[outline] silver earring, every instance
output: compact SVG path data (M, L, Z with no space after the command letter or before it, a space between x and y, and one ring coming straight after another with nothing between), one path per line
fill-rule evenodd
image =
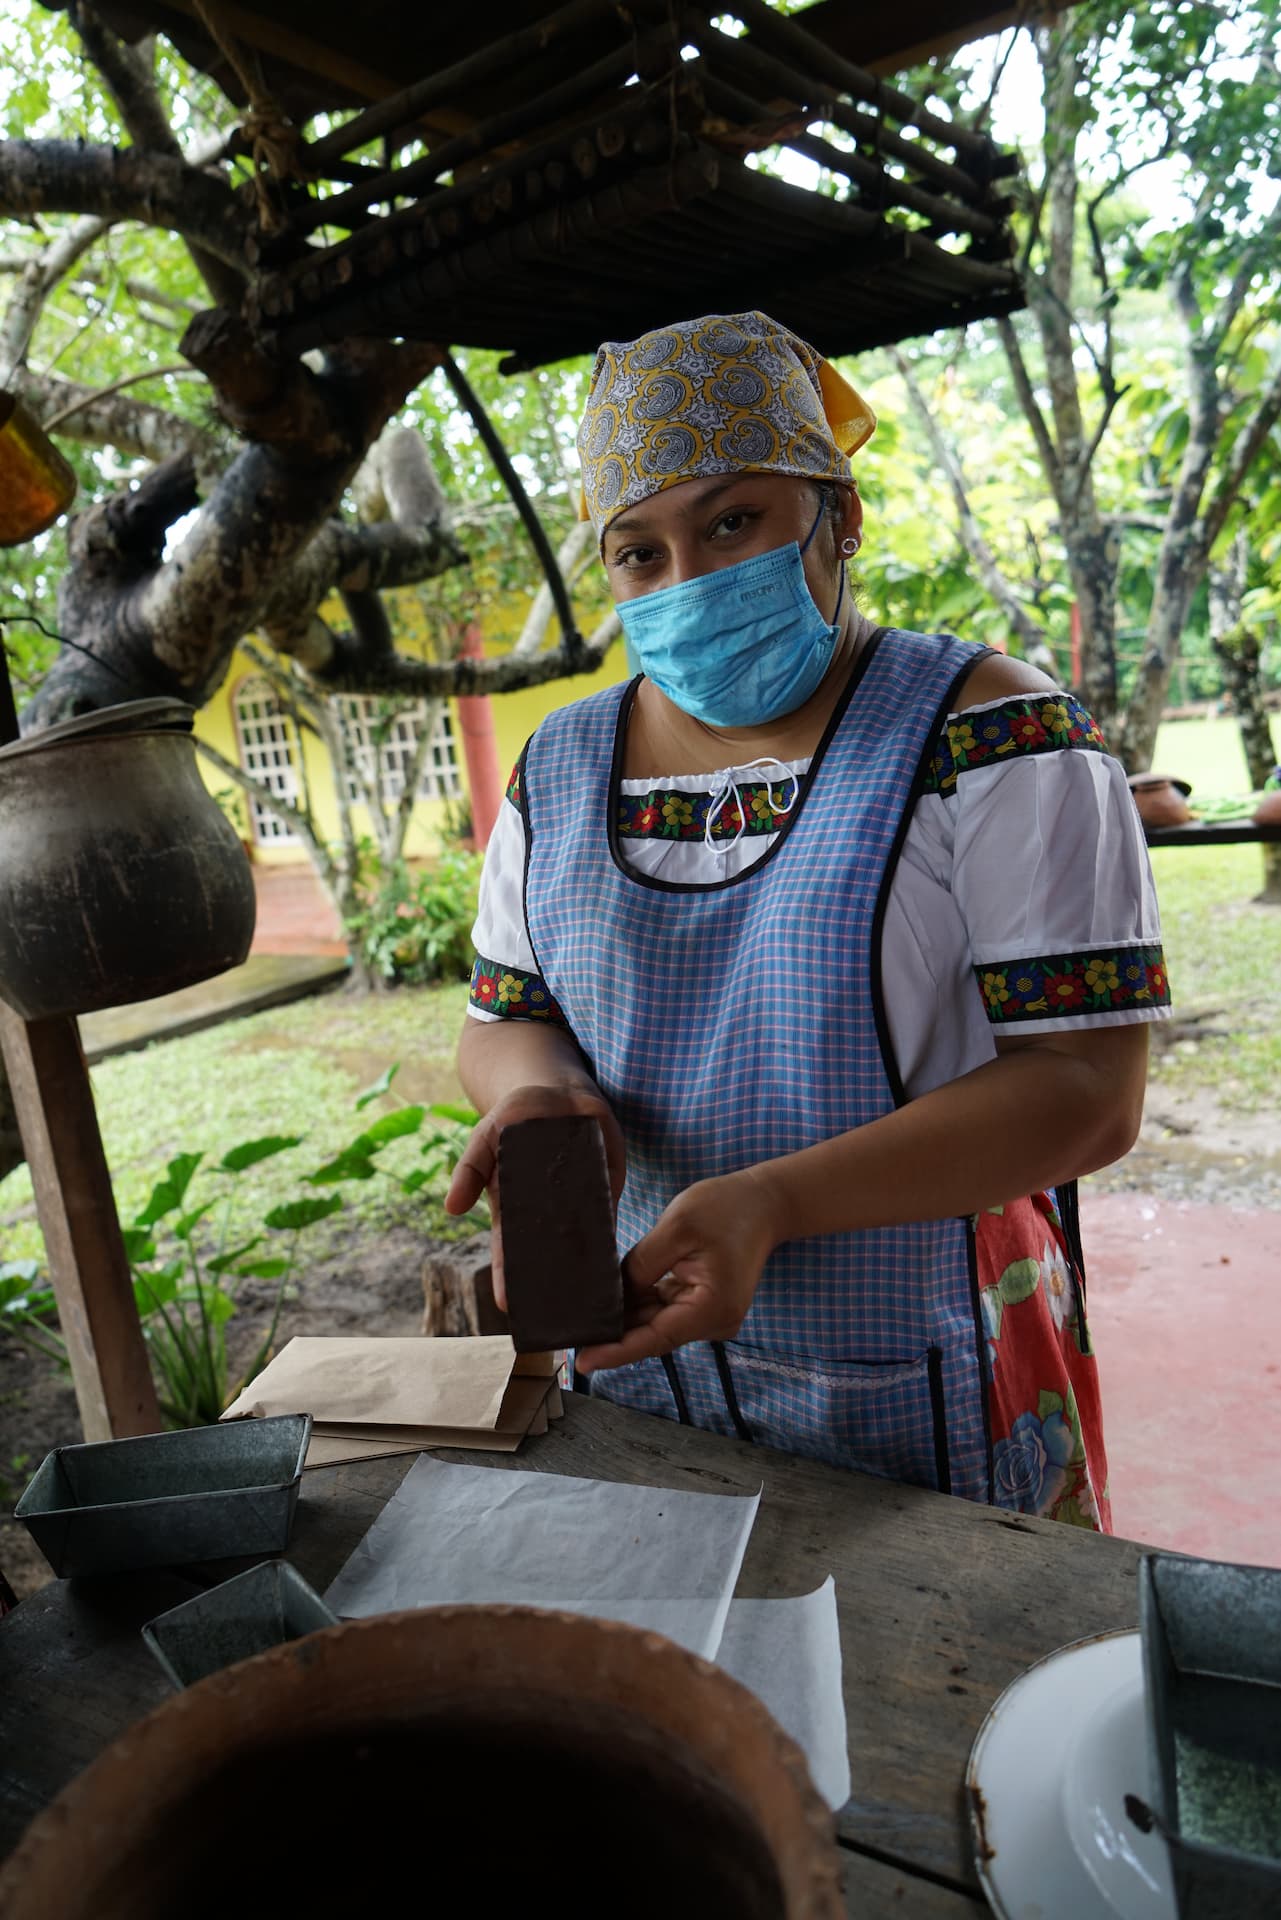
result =
M858 552L861 542L859 536L850 536L841 541L841 553L848 558Z

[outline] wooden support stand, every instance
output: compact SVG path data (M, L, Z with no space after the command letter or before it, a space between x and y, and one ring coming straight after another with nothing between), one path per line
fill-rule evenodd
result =
M0 1037L48 1258L50 1278L68 1351L85 1440L98 1441L158 1431L162 1426L120 1230L87 1069L75 1019L69 1017L28 1023L0 1002Z

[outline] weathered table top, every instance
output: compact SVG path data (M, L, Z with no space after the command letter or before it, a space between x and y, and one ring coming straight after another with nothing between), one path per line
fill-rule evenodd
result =
M1180 826L1160 828L1148 826L1144 829L1149 848L1211 846L1248 843L1268 844L1281 842L1281 825L1260 825L1248 819L1221 823L1194 821Z
M471 1453L442 1455L501 1471L518 1468L704 1491L764 1492L737 1589L741 1596L784 1597L810 1591L833 1574L840 1620L853 1788L837 1824L846 1862L849 1911L868 1920L894 1913L959 1920L980 1910L962 1785L971 1743L990 1704L1025 1667L1058 1646L1094 1632L1136 1626L1138 1546L813 1464L569 1395L564 1422L511 1456ZM140 1624L194 1591L189 1570L56 1583L29 1598L0 1624L0 1856L50 1798L124 1728L166 1698L170 1687L137 1633ZM323 1592L406 1473L409 1456L307 1472L287 1557ZM207 1576L227 1577L226 1563Z

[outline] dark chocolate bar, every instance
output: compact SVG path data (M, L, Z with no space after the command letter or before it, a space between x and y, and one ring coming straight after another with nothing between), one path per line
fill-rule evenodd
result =
M623 1293L605 1146L600 1126L592 1116L530 1118L502 1128L498 1145L498 1199L509 1326L518 1353L576 1347L619 1340L623 1331Z

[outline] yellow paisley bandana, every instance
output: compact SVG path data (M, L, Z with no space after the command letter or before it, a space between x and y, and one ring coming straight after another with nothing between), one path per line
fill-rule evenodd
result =
M628 343L605 342L596 355L589 397L578 436L583 494L579 518L591 520L599 540L614 517L636 502L692 478L735 472L780 473L813 480L850 478L850 458L876 427L874 411L815 349L759 311L731 315L712 315L656 329Z

